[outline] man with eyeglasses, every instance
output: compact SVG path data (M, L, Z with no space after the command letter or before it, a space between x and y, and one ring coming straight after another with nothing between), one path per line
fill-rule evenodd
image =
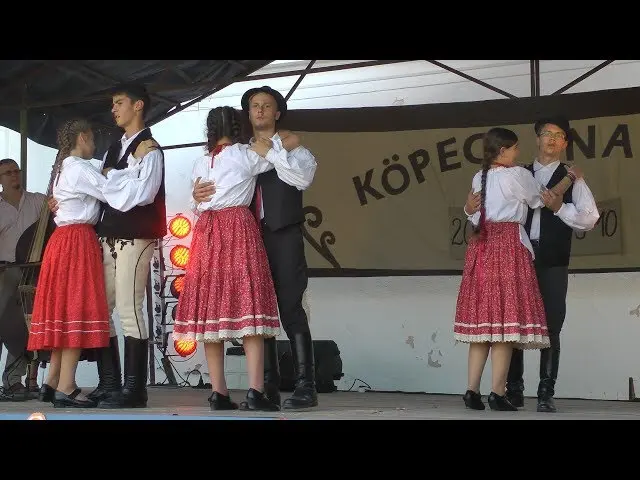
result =
M26 373L29 361L26 355L26 327L23 331L18 331L25 321L19 302L18 288L22 271L18 268L5 268L6 264L14 263L17 243L24 231L38 219L46 198L45 194L28 192L23 189L20 169L16 161L10 158L0 159L0 184L2 188L0 195L0 355L3 342L8 351L2 380L3 384L0 390L0 401L27 400L38 390L37 379L37 369L33 369L26 388L22 383L22 378ZM16 351L16 343L20 343L24 340L24 354Z
M539 119L533 127L537 136L537 156L532 164L525 166L540 183L545 207L536 209L529 209L525 229L530 238L535 254L535 269L545 309L551 346L540 351L540 377L537 394L537 412L556 412L556 407L553 399L559 366L560 350L560 335L566 315L566 297L568 285L568 268L570 257L573 231L590 231L599 219L599 213L592 193L583 178L578 178L562 197L554 194L550 189L570 171L575 169L560 161L560 157L567 147L571 131L568 120L560 116ZM523 350L514 348L508 375L506 397L516 407L524 407L524 367ZM470 215L479 209L479 200L470 192L464 211Z
M560 335L566 315L566 297L568 285L568 269L573 231L591 231L600 217L593 194L583 178L578 178L562 197L553 194L549 189L565 176L568 166L560 161L560 157L567 147L571 132L568 120L560 116L541 118L535 123L534 128L537 138L538 155L532 164L527 167L542 186L545 207L529 211L525 228L535 251L535 267L545 309L551 345L540 352L539 383L537 393L537 412L556 412L556 407L553 398L559 369L560 351ZM507 397L515 407L524 406L524 367L523 350L514 350L507 380Z

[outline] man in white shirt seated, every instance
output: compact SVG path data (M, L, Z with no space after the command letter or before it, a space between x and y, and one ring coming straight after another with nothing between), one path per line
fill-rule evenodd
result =
M3 344L8 350L0 393L0 401L25 400L33 397L38 390L37 379L37 365L33 367L26 386L22 384L22 377L26 374L29 363L26 347L28 333L17 289L22 276L22 268L7 268L6 265L16 262L16 248L19 240L25 230L38 220L46 199L45 194L28 192L23 189L20 168L15 160L7 158L0 160L0 184L2 188L0 195L0 354Z

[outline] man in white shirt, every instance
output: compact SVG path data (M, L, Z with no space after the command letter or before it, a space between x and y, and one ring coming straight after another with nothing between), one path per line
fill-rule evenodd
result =
M116 124L125 131L123 136L112 144L103 159L102 168L104 174L109 178L111 169L120 169L139 164L141 168L137 178L131 178L116 195L119 210L108 204L102 204L102 216L96 227L102 249L107 299L110 313L118 312L124 335L124 373L121 368L117 334L111 318L110 346L95 351L98 370L99 382L97 388L87 396L98 402L98 408L130 408L147 407L147 394L149 334L143 314L143 307L151 260L157 239L163 238L167 234L164 180L164 154L153 139L149 128L145 127L144 118L150 110L150 98L144 86L136 84L121 84L112 89L112 111ZM49 205L52 210L56 211L55 200L50 200Z
M530 208L525 226L535 252L535 268L546 314L551 346L540 351L540 377L537 394L537 412L556 412L556 407L553 398L559 369L560 347L560 335L566 315L566 297L568 285L568 267L570 259L572 234L576 231L588 231L593 229L600 216L593 195L583 178L578 178L561 198L548 189L542 194L546 207L533 210ZM571 132L568 120L560 116L542 118L535 123L534 128L537 138L538 154L533 163L524 167L530 170L539 183L549 189L565 176L568 168L560 159L568 144ZM507 397L515 407L524 406L523 350L514 349L507 381ZM474 211L474 201L470 195L464 210L470 214Z
M18 268L6 268L6 264L10 264L16 261L16 248L19 240L25 230L38 220L46 198L44 194L28 192L23 189L20 168L15 160L7 158L0 161L0 183L2 187L0 194L0 341L0 355L3 342L8 349L4 372L2 376L3 387L0 391L0 401L13 400L27 400L38 390L37 381L37 364L33 364L26 388L22 383L22 378L26 373L30 361L26 348L28 333L17 289L22 275L22 270Z
M287 164L276 164L274 169L258 176L256 190L252 207L259 211L264 243L270 265L277 297L281 323L290 342L295 374L295 388L292 396L282 403L283 409L298 409L318 406L315 373L314 348L307 315L303 305L303 301L308 282L302 225L304 221L303 193L311 184L314 178L317 164L312 153L299 143L298 137L293 133L280 131L277 127L287 113L287 105L283 95L266 85L246 91L241 100L241 105L252 126L253 132L252 141L262 138L269 139L275 151L287 150ZM276 404L281 405L279 361L276 339L271 338L264 341L265 394ZM197 201L203 201L216 190L209 183L194 187L193 197Z

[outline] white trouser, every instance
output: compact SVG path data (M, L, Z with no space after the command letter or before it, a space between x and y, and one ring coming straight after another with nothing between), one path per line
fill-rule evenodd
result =
M140 339L148 339L149 335L143 312L143 305L150 269L150 262L154 252L155 240L142 239L128 240L120 240L101 239L107 301L110 314L110 337L117 336L113 320L113 313L114 309L118 312L124 336Z

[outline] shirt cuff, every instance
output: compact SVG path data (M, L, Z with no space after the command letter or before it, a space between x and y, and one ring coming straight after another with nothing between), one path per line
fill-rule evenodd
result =
M567 204L563 203L560 208L559 208L557 212L554 212L554 215L557 216L561 216L564 208L565 211L565 205Z

